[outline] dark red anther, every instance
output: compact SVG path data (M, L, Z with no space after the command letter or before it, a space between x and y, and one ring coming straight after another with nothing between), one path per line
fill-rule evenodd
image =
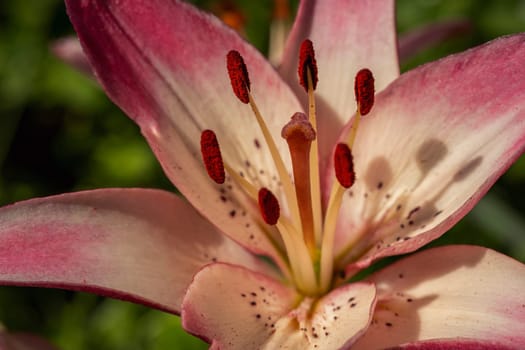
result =
M206 168L208 174L216 183L220 184L224 183L225 179L225 173L224 166L221 154L219 145L215 133L211 130L204 130L201 135L201 142L200 140L202 158Z
M271 191L264 187L259 190L258 195L258 204L263 218L266 223L270 225L275 225L280 217L280 207L277 199Z
M343 143L338 143L335 150L334 156L334 160L335 174L337 179L341 185L346 188L350 188L354 184L355 180L355 175L353 161L353 157L350 149L347 144Z
M236 96L245 104L249 103L249 99L250 83L248 72L244 60L238 51L232 50L227 54L227 68L231 83L232 88Z
M356 100L358 104L359 113L363 116L369 113L374 103L374 95L375 91L374 82L374 78L372 72L368 69L365 68L360 70L357 74L355 78L355 94Z
M310 71L312 82L312 87L315 91L318 80L318 73L316 60L312 42L308 38L302 42L300 49L299 58L298 72L300 83L300 85L304 87L305 91L308 91L308 71Z

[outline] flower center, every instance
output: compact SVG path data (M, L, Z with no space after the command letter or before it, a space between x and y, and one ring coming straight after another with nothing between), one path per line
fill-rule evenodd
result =
M335 176L326 210L322 209L319 172L316 110L314 93L318 80L317 64L312 42L305 39L300 48L298 69L299 81L308 96L308 116L301 112L295 113L283 128L281 134L288 144L294 176L290 176L273 138L250 92L251 86L247 68L241 55L236 51L230 51L227 55L227 67L233 92L242 103L249 104L265 140L278 173L288 210L285 215L281 215L281 207L278 199L267 187L258 188L237 172L223 160L215 133L210 130L203 130L201 137L201 148L202 158L210 178L219 184L224 183L226 171L236 181L259 208L262 220L266 225L275 226L283 242L294 285L302 294L310 296L323 294L332 287L334 271L334 238L338 215L344 191L352 186L356 179L351 149L355 139L361 116L369 113L374 103L374 78L368 69L359 70L355 80L355 92L357 104L357 111L347 140L336 145L334 153L334 164Z

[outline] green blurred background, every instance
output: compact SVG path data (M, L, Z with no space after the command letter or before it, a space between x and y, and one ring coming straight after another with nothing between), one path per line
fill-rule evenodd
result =
M110 103L96 83L62 63L49 52L49 45L56 39L73 33L62 2L58 0L2 0L0 7L0 205L28 198L97 187L152 187L173 190L135 125ZM178 317L124 302L110 300L87 294L62 291L30 288L0 287L0 322L12 331L30 331L44 336L65 350L99 349L199 349L207 346L181 331ZM460 18L470 21L471 31L425 51L403 64L403 70L506 34L525 31L525 1L509 0L449 0L445 1L419 0L401 0L397 2L398 32L403 33L422 25L445 19ZM470 214L434 245L454 243L472 243L491 247L525 262L525 200L525 160L521 159L502 177L490 192ZM201 0L194 3L221 16L227 13L238 19L250 41L265 53L268 45L268 28L272 16L273 0L256 1L242 0Z

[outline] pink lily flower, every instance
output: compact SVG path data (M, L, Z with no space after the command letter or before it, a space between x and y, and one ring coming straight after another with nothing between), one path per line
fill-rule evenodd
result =
M210 342L215 349L295 348L299 349L378 348L520 348L525 346L525 265L488 249L474 246L449 246L416 253L358 282L348 280L380 258L412 252L442 235L473 207L502 173L522 154L525 143L525 35L509 36L399 75L393 1L302 0L278 71L238 35L215 18L177 0L66 0L69 15L97 78L110 96L138 125L167 174L187 200L157 189L103 189L30 200L0 209L0 283L83 290L136 302L181 315L184 329Z

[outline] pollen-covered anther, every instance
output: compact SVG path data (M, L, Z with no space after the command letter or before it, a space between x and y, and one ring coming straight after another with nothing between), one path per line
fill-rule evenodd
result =
M258 195L258 203L261 214L265 222L270 225L275 225L279 219L280 215L280 208L278 200L272 192L264 187L259 190Z
M346 188L350 188L354 184L355 180L355 174L353 160L353 156L350 149L347 144L343 143L338 143L335 150L334 156L334 160L335 174L338 181L342 187Z
M355 96L358 107L359 113L364 116L368 114L372 108L374 103L374 95L375 91L374 82L374 78L372 73L369 69L365 68L359 71L356 75L354 89L355 87Z
M249 103L250 82L247 68L243 58L237 50L231 50L227 55L227 68L232 88L235 94L239 99L242 102L246 104Z
M313 48L313 44L311 40L307 39L302 42L300 49L299 56L298 74L299 76L300 85L304 87L305 91L308 91L309 85L308 76L308 72L310 72L312 85L311 88L315 90L317 85L318 79L318 72L314 49Z
M211 130L204 130L201 135L200 146L201 144L201 152L202 158L206 168L208 174L216 183L220 184L224 183L225 179L225 171L221 153L219 145L215 133Z

